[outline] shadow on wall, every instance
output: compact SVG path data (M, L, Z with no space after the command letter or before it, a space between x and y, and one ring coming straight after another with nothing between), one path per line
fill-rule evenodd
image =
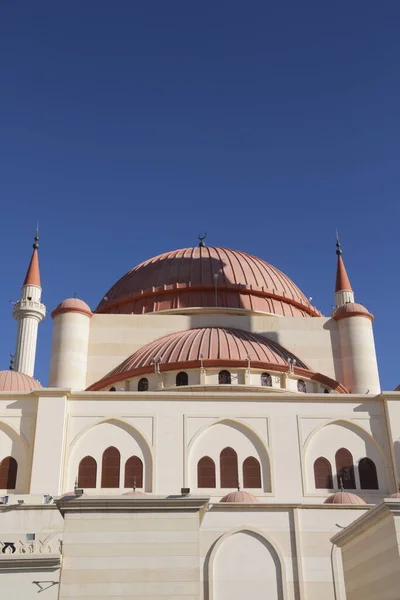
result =
M331 346L334 356L334 363L335 379L340 382L344 384L344 376L342 367L342 363L340 357L340 349L338 329L337 322L332 318L322 325L324 329L329 331Z
M394 443L394 452L396 464L395 467L396 468L397 480L399 480L400 468L400 440L395 440Z

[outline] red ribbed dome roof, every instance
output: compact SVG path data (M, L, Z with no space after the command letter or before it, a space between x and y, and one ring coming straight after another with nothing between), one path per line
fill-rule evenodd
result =
M0 371L0 392L9 391L15 391L28 392L33 389L42 388L41 384L34 378L22 373L16 371L8 370Z
M84 301L77 298L67 298L60 303L54 310L51 314L52 318L59 314L70 312L74 312L83 314L91 317L92 313L90 307Z
M326 504L367 504L362 498L355 494L343 491L340 491L333 494L326 498L324 502Z
M114 313L139 314L153 312L211 307L252 310L287 316L321 316L290 278L270 264L254 256L234 250L214 247L194 247L167 252L141 263L126 274L108 291L95 311L102 313ZM215 275L217 275L217 301L215 291Z
M231 492L221 498L220 502L223 503L259 503L259 499L254 495L246 491L237 490L232 492Z
M374 318L372 314L362 305L358 303L346 303L335 310L332 317L336 320L340 320L346 318L357 316L365 317L372 321Z
M151 360L155 357L162 357L160 371L169 371L196 368L200 367L202 362L205 367L240 367L247 366L247 356L250 356L252 368L288 371L289 367L288 359L296 359L294 371L300 375L318 380L342 393L347 393L346 389L336 382L322 375L313 373L300 359L277 343L258 334L231 328L215 327L193 329L170 334L142 347L124 361L99 381L90 386L88 390L101 390L113 383L118 382L140 375L153 372L155 367Z

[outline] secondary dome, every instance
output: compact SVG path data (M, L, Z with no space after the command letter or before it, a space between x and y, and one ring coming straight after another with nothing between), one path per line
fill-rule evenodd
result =
M28 392L33 389L42 388L41 384L34 378L22 373L16 371L8 370L0 371L0 392L9 391L13 391Z
M102 390L112 384L126 380L139 375L154 373L154 357L162 357L159 367L161 371L168 371L196 369L202 366L213 368L247 367L249 355L252 368L286 372L290 369L289 359L295 361L293 369L296 374L322 383L331 387L339 393L348 393L346 389L339 383L321 374L313 372L308 366L292 353L277 343L259 334L253 333L232 328L216 327L207 327L182 331L170 334L146 345L139 349L101 379L90 386L88 390Z
M170 334L142 347L124 361L98 382L90 386L91 390L102 389L109 384L127 379L133 376L154 372L153 357L163 356L159 367L161 371L196 368L200 367L200 361L207 367L230 366L242 366L247 365L247 358L249 354L253 368L274 367L278 370L286 370L289 364L288 359L295 359L297 366L304 369L308 368L303 362L290 352L275 342L257 334L231 328L213 327L193 329Z
M329 496L324 502L324 504L367 504L362 498L355 494L343 491L339 491Z
M317 316L321 315L289 277L270 264L257 257L241 252L224 248L200 246L167 252L143 262L124 275L106 294L96 309L97 313L110 313L141 314L151 312L192 309L211 307L257 311L286 316Z
M232 492L231 492L226 495L222 498L221 497L220 503L259 503L259 499L254 495L248 492L244 491L237 490Z

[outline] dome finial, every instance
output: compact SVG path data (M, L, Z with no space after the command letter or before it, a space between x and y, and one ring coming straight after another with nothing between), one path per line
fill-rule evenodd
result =
M136 477L134 477L133 482L133 492L137 491L136 490L137 485L136 482Z
M9 369L10 371L14 371L15 357L15 355L14 354L10 354L10 362Z
M37 222L36 232L35 235L33 247L35 251L36 250L39 248L39 222Z
M336 229L336 253L338 256L342 255L341 245L340 242L338 234L338 232Z
M339 482L340 492L344 492L344 490L343 481L341 477L339 480Z
M204 236L198 235L199 245L199 247L205 247L204 239L205 241L207 234L205 231Z

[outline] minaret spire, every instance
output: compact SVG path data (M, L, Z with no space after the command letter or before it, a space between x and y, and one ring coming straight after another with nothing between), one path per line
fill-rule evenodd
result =
M335 298L336 306L338 307L350 302L354 302L354 293L352 289L348 275L343 261L341 245L339 239L337 231L336 233L336 244L337 266L336 275Z
M40 277L38 253L39 243L38 228L37 228L33 246L33 251L21 292L21 300L14 305L13 315L18 322L17 342L15 356L14 370L28 375L33 377L34 371L38 325L44 318L46 313L46 308L41 302L41 293L42 291Z
M38 227L37 227L33 245L33 252L31 258L25 278L23 285L33 285L41 287L40 277L39 262L38 253L39 243Z

